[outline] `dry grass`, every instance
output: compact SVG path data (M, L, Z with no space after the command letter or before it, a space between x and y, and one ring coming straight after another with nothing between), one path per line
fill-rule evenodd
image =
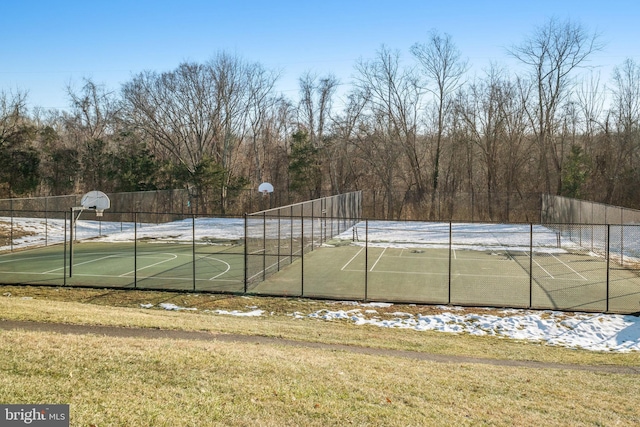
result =
M329 350L215 341L115 338L22 331L0 331L0 401L15 403L70 403L72 425L118 426L319 425L639 425L640 419L637 403L640 387L637 375L617 375L578 371L465 364L448 364ZM310 319L292 319L292 311L307 313L328 307L337 308L333 303L292 299L253 298L143 292L128 292L27 287L0 287L0 318L6 319L195 330L276 336L307 341L361 345L448 354L504 359L640 366L638 354L606 354L571 350L503 339L357 326L344 322L327 322ZM248 310L255 306L272 314L258 318L244 318L201 313L205 310ZM199 307L198 312L171 312L138 308L140 303L170 302L186 307ZM393 310L425 313L438 308L414 306L393 306Z
M352 353L236 343L108 338L93 336L62 336L54 334L12 331L1 332L0 351L0 401L24 403L41 402L62 402L70 404L72 425L118 426L293 425L484 425L633 425L639 422L636 399L640 389L636 376L612 376L585 372L465 365L449 365L395 358L357 355Z
M20 226L16 224L12 224L6 221L0 221L0 246L10 246L12 239L15 239L27 236L35 235L35 232L25 230Z
M161 292L39 287L0 286L0 318L11 320L28 320L63 323L191 330L275 337L319 343L356 345L388 349L419 351L439 354L514 360L593 365L640 366L640 353L621 354L603 353L549 346L539 343L498 338L457 335L429 331L421 332L386 328L357 326L345 321L330 322L311 319L293 319L292 312L307 314L323 309L336 310L354 308L335 302L288 298L272 298ZM399 311L416 314L426 314L440 312L442 308L432 306L394 305L388 308L375 308L382 315ZM245 318L213 314L216 310L230 310L249 311L255 308L264 310L266 315L258 318ZM141 309L140 304L149 303L157 306L162 302L199 309L195 311L172 312L160 309ZM499 310L474 309L483 313L500 314Z

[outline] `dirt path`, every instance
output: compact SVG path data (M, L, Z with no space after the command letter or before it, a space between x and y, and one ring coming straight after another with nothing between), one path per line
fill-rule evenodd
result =
M544 369L580 370L603 373L640 375L640 367L631 367L608 365L581 365L526 361L506 360L435 354L420 352L363 347L350 345L329 344L300 341L269 337L234 334L220 334L207 332L140 328L131 328L107 326L79 325L22 321L0 320L0 329L9 330L22 330L48 332L79 335L84 334L90 334L102 336L149 339L169 339L235 342L322 349L342 351L366 355L393 357L398 357L442 363L465 364L477 364Z

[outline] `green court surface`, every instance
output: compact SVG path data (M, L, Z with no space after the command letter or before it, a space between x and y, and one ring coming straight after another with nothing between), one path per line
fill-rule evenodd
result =
M307 254L257 286L255 291L273 293L285 291L290 295L419 303L524 307L589 311L640 312L640 278L637 271L628 266L610 265L607 287L607 263L605 259L583 253L535 253L531 258L528 252L515 252L495 250L482 251L470 250L426 249L365 247L353 246L321 247Z
M349 244L319 247L303 255L288 256L248 254L248 291L255 294L433 304L454 304L474 306L500 306L583 311L600 311L635 313L640 311L640 276L635 265L623 265L586 253L534 253L499 250L459 250L420 248L367 247ZM140 241L136 243L101 243L84 241L73 245L73 265L70 269L70 246L59 245L0 254L0 282L6 283L178 290L241 293L245 291L245 261L244 246L236 244L189 244Z
M57 285L136 288L240 292L244 291L244 259L242 246L224 245L196 245L177 243L106 243L82 242L73 244L73 266L70 266L70 246L59 245L2 254L0 258L0 276L3 283L47 284Z

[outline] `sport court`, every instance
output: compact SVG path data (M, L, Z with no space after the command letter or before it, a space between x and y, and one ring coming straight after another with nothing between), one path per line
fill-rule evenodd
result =
M0 255L0 269L5 283L51 284L55 285L160 289L232 292L243 292L244 273L243 248L239 245L195 245L180 243L120 242L121 243L77 242L73 246L73 265L70 264L70 246L57 245L21 251Z
M611 265L609 271L609 285L607 290L607 261L586 252L547 253L522 251L506 250L482 250L435 248L410 248L351 245L342 245L334 247L325 246L315 250L258 286L256 290L267 290L272 293L286 286L290 294L303 293L307 296L322 297L340 297L358 299L420 303L526 307L596 311L605 311L607 307L607 291L609 296L609 310L625 312L640 310L640 279L635 271L621 266Z

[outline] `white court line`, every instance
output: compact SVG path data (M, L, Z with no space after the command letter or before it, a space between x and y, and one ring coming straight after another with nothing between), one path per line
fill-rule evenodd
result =
M551 254L551 256L557 260L562 264L572 271L584 280L587 281L588 279L586 278L570 266L555 256L556 255Z
M215 258L211 258L207 256L206 256L203 258L210 259L223 263L227 266L226 270L210 278L209 281L214 280L223 275L227 273L231 268L230 264L222 260Z
M487 275L472 273L454 273L451 278L460 277L481 277L498 278L527 279L530 277L527 275L495 275L487 274ZM440 273L428 272L419 272L397 271L385 271L377 270L373 273L395 274L402 275L406 275L443 276L447 276L450 274L447 272ZM363 272L363 270L351 269L353 270L343 270L349 272Z
M141 271L154 266L177 259L178 256L176 254L166 253L162 253L162 255L169 255L170 257L144 267L121 274L119 277L124 277L137 272L137 271Z
M363 247L345 264L341 269L341 271L345 271L345 270L349 265L364 249L364 247Z
M535 264L539 266L550 278L555 280L555 277L537 262L534 257L530 254L528 259L532 259ZM523 252L526 254L528 254L528 252Z
M372 266L369 271L373 271L375 267L380 260L383 256L387 249L387 247L385 247L381 254L379 256L376 260Z
M185 282L195 280L191 277L186 278L184 277L162 276L151 275L153 276L137 276L138 283L143 280L150 279L161 281L180 281ZM72 277L91 277L114 278L125 278L120 275L94 274L74 273ZM13 272L11 274L30 275L36 274L40 275L44 275L45 273L14 272ZM234 283L238 282L238 279L219 279L217 281ZM210 281L210 279L194 278L198 282L206 282ZM132 279L132 277L128 277L128 279Z
M73 268L74 267L98 261L104 260L104 259L117 257L119 255L110 255L98 258L87 261L81 263L73 264ZM55 272L61 270L62 270L66 267L62 267L43 272L42 274L47 274Z
M266 268L262 270L247 278L248 281L250 281L259 276L263 274L271 268L280 264L280 260L277 261L267 266L265 266Z

